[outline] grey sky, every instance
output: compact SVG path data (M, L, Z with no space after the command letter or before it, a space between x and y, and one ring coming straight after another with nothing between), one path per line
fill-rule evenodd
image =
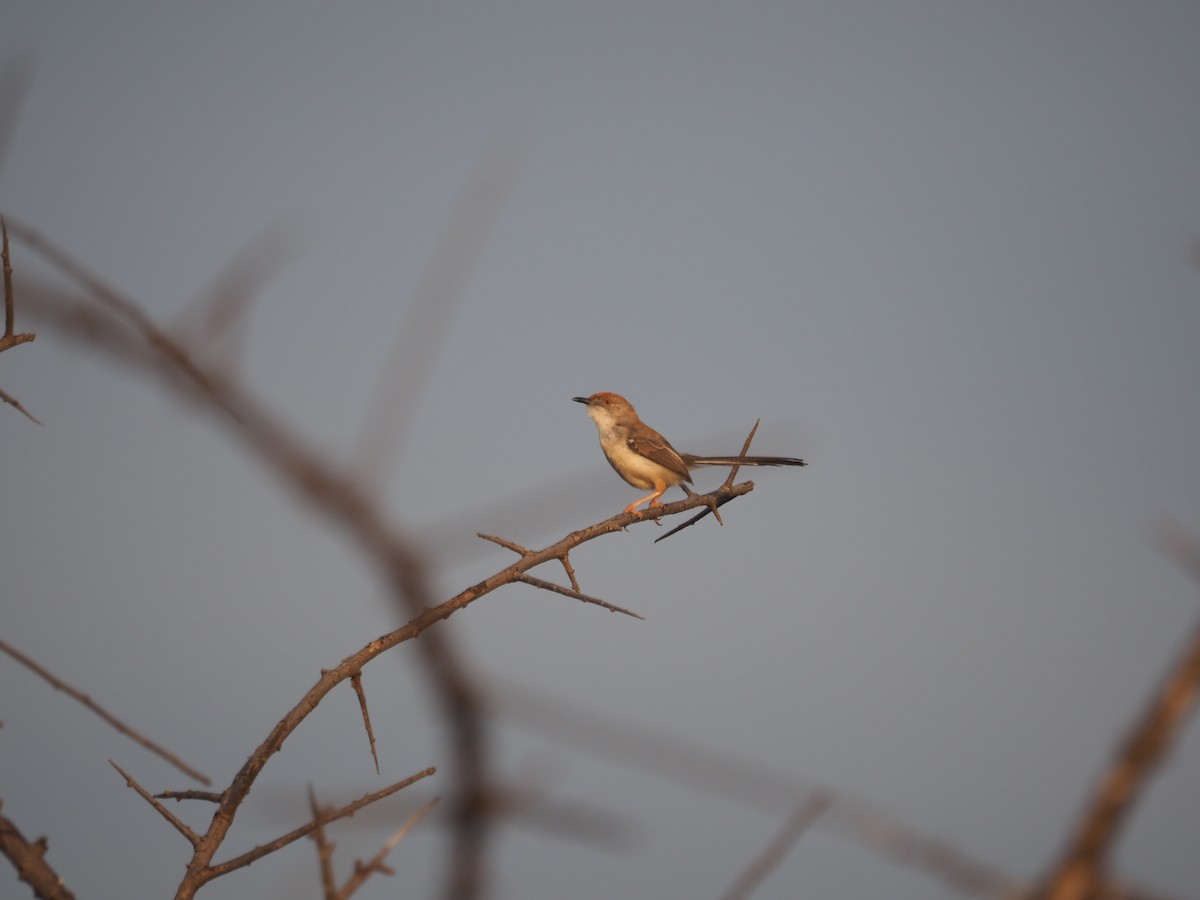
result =
M489 597L446 625L482 677L541 687L575 708L605 711L854 795L1023 879L1048 863L1114 742L1196 619L1196 586L1151 546L1151 528L1166 514L1200 534L1200 274L1188 255L1200 228L1200 6L1191 3L447 4L16 3L5 14L0 52L33 55L35 71L0 178L0 210L45 233L168 323L254 238L274 228L292 253L254 306L242 371L261 396L323 449L348 458L399 323L474 171L508 152L519 161L383 490L407 530L438 536L436 586L446 597L510 559L470 536L482 529L533 546L611 514L637 497L606 466L575 394L618 390L682 450L728 453L760 416L756 451L808 457L809 470L753 473L758 489L711 523L654 546L652 525L588 545L574 556L584 590L647 615L642 623L517 587ZM4 572L3 636L223 782L325 667L398 623L362 562L207 419L48 330L0 360L0 383L47 424L40 429L4 408L0 569ZM554 794L630 817L634 846L619 854L516 831L495 845L493 897L716 897L777 829L783 816L691 792L507 723L496 734L503 770L548 780ZM165 896L179 881L187 847L107 766L111 757L154 790L183 780L1 658L0 798L27 834L51 836L51 859L81 896ZM331 802L443 762L444 750L409 651L367 669L385 774L374 776L350 694L332 697L271 765L232 839L239 849L294 826L308 781ZM1121 842L1121 873L1161 891L1196 897L1200 756L1194 727ZM949 897L937 883L819 829L806 837L755 898ZM305 843L212 886L205 897L317 897L313 849ZM441 831L425 826L396 852L397 875L362 896L427 896L440 873ZM391 820L338 834L342 862L374 851ZM28 248L13 243L19 277L54 279Z

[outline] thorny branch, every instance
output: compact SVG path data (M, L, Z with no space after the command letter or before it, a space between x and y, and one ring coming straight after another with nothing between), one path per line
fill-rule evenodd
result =
M357 800L339 808L322 813L304 825L233 859L210 867L207 871L207 881L248 865L336 820L352 816L361 809L434 774L437 769L430 767L378 791L366 794Z
M521 554L521 560L436 607L426 606L423 574L409 546L400 540L354 482L319 457L219 371L198 363L188 348L155 325L137 306L99 282L74 261L33 233L15 228L19 236L83 285L124 326L114 327L81 306L69 310L85 337L124 363L149 365L173 389L186 385L191 398L200 397L289 485L354 536L367 556L380 566L399 597L418 613L403 627L376 640L326 674L278 724L223 793L202 796L219 805L206 834L183 833L197 839L197 850L177 896L190 897L206 882L322 827L330 819L319 815L306 826L218 866L211 862L258 773L291 733L331 689L388 648L424 633L433 625L500 586L521 580L592 603L595 599L582 594L568 557L570 549L597 536L700 506L705 511L662 537L676 533L711 512L720 521L718 507L753 489L753 483L732 484L739 467L733 466L726 482L715 491L656 508L637 517L623 513L532 552L497 537L489 539ZM1200 674L1200 632L1154 704L1137 725L1099 791L1094 816L1087 817L1066 858L1067 865L1083 860L1091 882L1074 877L1072 892L1047 897L1139 896L1103 879L1105 855L1138 790L1169 749L1192 702ZM439 689L457 723L455 747L475 747L459 757L464 772L455 815L460 838L455 860L475 874L451 887L452 895L468 897L476 892L488 794L482 774L481 727L477 721L478 703L462 669L445 654L434 652ZM880 851L942 872L942 880L962 891L993 896L1025 896L1019 885L970 861L945 846L913 834L845 800L838 800L828 816ZM572 584L571 590L525 574L550 559L562 563ZM12 332L11 276L5 242L6 339ZM378 798L380 791L337 812L345 816ZM9 837L8 821L0 818L0 837ZM201 792L167 792L177 799Z
M237 383L204 362L186 345L159 327L139 306L101 282L67 254L32 231L18 226L13 231L28 245L85 288L88 294L125 326L126 332L101 325L85 332L84 338L125 363L131 345L129 331L148 347L152 356L135 355L134 362L153 362L153 369L171 389L185 390L189 399L198 399L258 455L262 462L317 510L347 531L414 615L406 625L370 643L321 676L256 749L222 795L207 831L200 837L176 897L192 897L203 884L230 868L211 863L259 773L288 737L330 691L384 651L421 634L426 638L417 644L432 675L451 727L459 789L449 804L456 844L449 870L446 896L464 899L478 895L482 881L482 856L487 824L487 799L493 794L484 775L484 738L476 689L437 631L427 629L497 588L523 579L529 570L551 560L565 561L570 550L582 543L633 525L704 505L719 505L754 489L752 482L723 486L708 495L694 495L639 516L623 513L572 534L539 551L526 551L518 561L439 605L430 605L422 568L413 549L400 537L368 494L339 467L327 462ZM574 599L596 602L575 590Z
M711 513L720 525L724 524L719 512L719 507L728 500L719 501L715 500L707 504L707 508L683 523L673 528L656 539L655 544L693 525ZM757 420L748 435L739 454L739 458L745 458L761 421ZM740 468L739 465L732 466L723 486L728 489L732 489L734 480Z
M365 863L360 860L355 860L353 873L339 889L336 883L336 878L333 868L332 855L336 845L327 840L323 826L316 828L311 835L316 843L324 897L328 900L347 900L375 873L393 876L394 870L385 862L388 856L411 830L420 821L438 804L438 798L434 797L425 803L396 829L375 855ZM324 811L317 805L315 795L310 787L309 795L310 807L315 821Z
M133 789L179 832L195 847L200 843L200 837L196 833L172 813L130 775L114 762L109 760L110 765L125 779L127 785Z

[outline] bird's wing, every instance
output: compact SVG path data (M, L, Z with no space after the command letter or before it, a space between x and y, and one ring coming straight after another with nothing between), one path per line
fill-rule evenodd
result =
M671 471L676 473L686 482L691 482L688 466L682 457L669 443L665 438L655 432L653 436L639 438L631 436L627 438L627 443L632 450Z

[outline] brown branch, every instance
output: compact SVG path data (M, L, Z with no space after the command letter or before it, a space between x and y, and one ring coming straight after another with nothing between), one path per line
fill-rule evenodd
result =
M15 824L5 816L0 815L0 853L10 860L17 872L19 880L27 883L40 900L74 900L74 895L63 883L62 879L44 859L49 845L44 837L31 842L25 838Z
M118 719L86 695L55 676L37 663L0 639L0 651L8 655L47 682L54 688L65 693L94 713L114 728L190 777L206 785L211 783L209 778L181 761L178 757L158 745Z
M1194 706L1200 686L1200 628L1198 624L1187 642L1180 650L1158 689L1147 701L1100 780L1058 862L1047 876L1039 895L1047 900L1088 900L1101 895L1106 883L1106 872L1117 837L1149 783L1174 747ZM1200 546L1177 529L1174 534L1164 535L1168 550L1196 575L1195 563L1200 559Z
M364 724L377 774L381 773L376 749L376 742L371 723L366 699L362 684L362 674L360 670L350 676L351 684L357 695Z
M588 603L600 606L612 612L618 612L641 620L645 618L637 613L572 589L561 586L549 581L525 574L520 574L517 580L540 589L561 594Z
M655 544L693 525L711 513L721 525L723 523L718 512L719 507L739 496L752 490L754 486L753 482L744 482L731 487L725 484L706 495L695 494L691 495L703 500L704 510L655 539Z
M189 800L200 800L208 802L217 803L221 802L223 794L216 792L193 790L188 790L178 791L168 790L153 795L159 799L170 799L178 801Z
M821 792L814 792L801 804L766 848L738 877L724 896L726 900L745 900L785 858L803 834L830 805L831 797Z
M392 876L394 872L386 863L387 857L419 821L437 805L439 798L434 797L415 812L393 833L373 858L366 863L356 861L353 875L347 881L333 896L334 900L347 900L375 872Z
M483 533L477 533L477 536L483 539L497 544L522 556L528 556L533 552L516 543L500 537Z
M333 853L337 845L327 840L323 823L313 830L311 836L317 846L318 860L321 878L322 892L325 900L334 900L337 896L336 878L333 868ZM310 810L313 820L317 821L326 810L318 805L314 789L310 783L308 787L308 794Z
M355 801L333 810L323 812L304 825L285 834L266 844L260 845L237 857L206 869L203 883L244 867L338 819L352 816L359 810L436 773L436 768L431 767L376 792L369 793Z
M755 423L745 440L742 448L738 456L740 458L745 458L747 454L760 423L761 419L756 419ZM732 486L741 465L732 466L725 482L727 488Z
M0 389L0 401L13 407L24 415L36 424L44 426L44 424L38 419L13 396Z
M5 308L5 328L0 340L0 353L21 344L32 341L36 336L32 333L14 334L15 318L15 299L12 281L12 271L10 260L7 224L3 216L0 216L0 233L2 233L2 248L0 248L0 261L2 261ZM0 389L0 400L13 407L37 424L42 425L18 400Z
M393 529L372 495L346 477L344 468L326 462L239 386L196 358L187 346L161 329L134 303L111 289L58 248L28 229L13 227L24 242L80 284L157 355L158 367L153 369L171 389L187 388L187 396L214 412L271 470L321 513L345 529L413 616L406 625L372 642L323 675L250 756L225 792L178 888L177 897L186 899L213 876L212 860L256 778L274 753L331 689L384 651L421 634L416 650L422 655L450 730L457 789L449 803L454 839L445 892L447 897L471 898L480 892L490 790L486 775L486 738L482 724L482 698L440 630L428 629L471 603L540 564L563 557L578 544L642 523L718 501L718 505L754 489L750 481L662 506L640 515L621 514L569 535L554 544L531 554L437 606L431 605L417 552ZM122 331L101 327L80 334L124 362L131 343ZM145 363L140 354L132 361Z
M429 607L400 628L375 640L347 658L335 668L324 671L318 681L284 717L253 753L233 780L191 862L176 897L191 898L200 886L210 880L214 869L209 864L232 824L235 815L258 775L287 738L333 688L385 651L417 636L429 637L431 627L500 587L521 580L519 576L538 565L557 559L574 547L605 534L615 533L642 520L630 514L621 513L587 528L571 533L556 543L534 552L437 606ZM654 516L682 511L704 503L705 496L697 496L653 509ZM734 497L752 490L751 483L743 483L733 488ZM466 814L461 809L451 816Z
M580 591L579 584L568 554L565 554L559 559L567 575L574 590Z
M151 349L160 363L154 370L173 389L186 385L189 399L199 400L253 450L263 463L317 510L348 532L368 559L379 567L397 599L413 614L430 607L419 555L390 525L382 510L348 477L342 467L327 463L240 387L211 366L200 362L187 346L161 328L133 302L107 286L67 254L31 230L15 226L14 230L29 246L77 282ZM450 746L458 781L457 822L447 881L447 895L467 899L479 894L486 830L479 816L487 792L485 736L482 731L479 694L444 636L435 633L418 645L451 733ZM242 768L251 781L231 786L180 887L180 896L191 896L198 885L196 873L205 871L266 758ZM121 331L102 327L84 334L102 347ZM291 730L273 734L263 746L269 757ZM121 335L113 345L128 351L128 335ZM322 698L330 685L323 684L310 697ZM293 729L308 713L287 719ZM395 644L420 631L402 632ZM420 630L441 618L433 616ZM133 361L145 362L139 353Z
M655 539L655 544L695 524L711 513L719 524L724 525L719 512L719 507L733 497L729 497L721 500L713 499L707 504L707 508L688 520ZM749 433L738 456L742 459L746 456L761 420L757 420ZM727 490L732 490L735 477L740 469L740 465L733 465L722 487ZM689 497L692 491L688 490Z
M189 840L193 847L197 847L201 838L184 823L168 810L148 791L139 784L136 780L113 761L109 760L110 765L124 778L128 786L132 788L170 823L174 827Z
M564 552L559 558L572 584L572 588L566 588L549 581L520 573L517 580L543 590L554 592L605 608L613 612L618 612L643 620L643 616L595 597L582 593L572 566L569 561L568 553ZM479 533L478 537L497 544L519 554L523 559L533 556L534 552L516 543L497 536Z

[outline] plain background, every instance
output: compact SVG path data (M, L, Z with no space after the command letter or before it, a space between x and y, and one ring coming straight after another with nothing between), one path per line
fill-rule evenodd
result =
M461 246L455 223L479 172L513 160L475 251L453 269L464 285L443 339L404 338L425 352L380 497L407 533L427 543L440 598L507 564L512 555L472 537L483 530L535 547L614 513L637 496L608 470L576 394L617 390L682 450L729 453L760 416L757 452L807 456L810 469L751 473L759 488L711 521L656 546L651 525L586 545L573 556L584 590L645 614L643 623L524 587L501 590L444 625L486 685L537 688L574 713L598 712L855 797L1022 879L1034 878L1056 854L1102 764L1196 619L1196 585L1153 546L1153 527L1167 515L1200 534L1200 270L1200 7L1193 3L208 3L16 3L2 13L4 59L32 59L32 76L0 178L0 210L45 233L168 324L257 238L287 250L253 309L239 371L259 396L329 457L351 461L379 375L440 248ZM223 783L320 672L400 621L363 562L204 415L46 328L0 361L0 383L46 424L0 409L0 634ZM616 849L512 827L493 846L492 898L717 897L776 831L794 801L758 808L620 764L500 713L496 767L622 824ZM155 791L189 784L7 659L1 659L0 798L27 836L49 835L51 861L81 897L163 897L174 892L189 848L107 765L111 757ZM446 759L412 651L401 649L366 670L384 773L375 777L349 690L332 695L271 764L231 834L229 856L302 822L308 782L325 802L341 801ZM1122 876L1163 892L1197 897L1200 752L1194 725L1134 816L1116 859ZM939 883L820 828L804 837L756 898L951 897ZM314 851L305 841L211 886L204 897L318 897ZM376 881L360 897L430 897L441 877L442 830L429 821L395 851L396 878ZM415 801L400 798L338 832L340 870L373 851ZM18 278L62 283L27 247L12 245Z

